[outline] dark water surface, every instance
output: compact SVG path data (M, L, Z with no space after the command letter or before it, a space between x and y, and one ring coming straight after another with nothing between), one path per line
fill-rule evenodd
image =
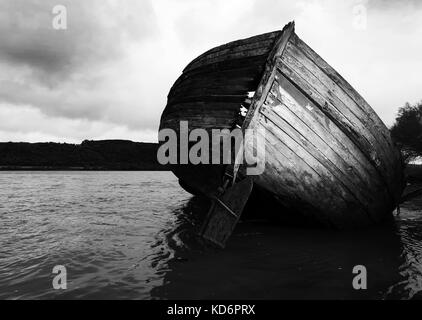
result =
M193 198L179 187L176 178L169 172L0 172L0 299L44 299L49 298L72 299L90 298L143 299L195 299L216 298L220 299L341 298L409 299L422 297L422 198L403 205L400 216L391 225L354 232L338 232L314 229L288 228L263 221L245 222L238 225L225 250L218 250L206 247L195 238L194 231L201 219L191 214L203 208L198 199ZM368 291L355 291L352 286L354 265L365 265L368 273ZM52 289L53 269L57 264L67 267L68 290L59 291Z

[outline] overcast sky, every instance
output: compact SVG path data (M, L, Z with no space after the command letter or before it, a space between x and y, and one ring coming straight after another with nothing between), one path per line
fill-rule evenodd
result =
M136 141L155 141L161 113L165 106L167 93L187 63L207 49L230 41L280 29L291 20L296 20L296 33L350 82L371 105L388 126L393 123L397 109L407 101L413 103L422 100L422 1L412 0L327 1L253 0L122 0L118 1L96 0L0 0L0 141L34 141L80 142L85 139L130 139ZM60 4L67 8L67 30L55 30L52 25L53 7ZM362 24L362 3L367 13L367 25Z

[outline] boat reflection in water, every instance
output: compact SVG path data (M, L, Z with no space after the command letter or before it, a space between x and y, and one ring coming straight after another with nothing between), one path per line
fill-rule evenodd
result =
M422 199L417 199L403 205L400 215L396 219L382 226L355 231L337 231L307 227L297 227L265 221L243 221L237 227L225 250L220 250L207 247L195 235L195 227L200 225L201 217L191 214L206 206L197 198L193 198L184 207L177 211L177 221L172 229L166 231L168 245L174 256L168 263L162 266L163 284L152 289L150 297L162 299L402 299L422 297L418 294L422 288L422 219L419 215ZM364 265L367 270L367 290L354 290L352 283L355 276L352 272L355 265Z

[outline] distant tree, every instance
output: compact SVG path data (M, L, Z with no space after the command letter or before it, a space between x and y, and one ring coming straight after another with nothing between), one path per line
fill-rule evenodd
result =
M409 160L422 155L422 102L413 105L406 103L404 107L399 108L398 114L395 123L391 129L391 134L392 138L402 151L405 160Z

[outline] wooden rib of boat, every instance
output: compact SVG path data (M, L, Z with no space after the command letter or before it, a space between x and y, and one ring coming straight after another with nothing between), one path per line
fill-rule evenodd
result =
M234 129L240 106L245 106L249 109L241 128L265 129L265 169L263 173L253 177L253 183L276 199L283 207L305 216L311 216L329 225L341 228L374 224L388 217L399 203L404 186L403 167L400 154L391 139L389 131L367 102L326 62L294 33L294 23L290 23L282 30L232 42L209 50L191 62L173 86L168 96L168 103L162 115L160 129L171 128L178 132L180 120L189 121L189 131L196 128L213 129ZM179 178L181 185L189 192L213 197L223 182L226 165L176 165L172 170ZM244 147L252 152L253 146L248 144ZM249 105L248 96L255 92ZM245 173L241 168L240 177Z

